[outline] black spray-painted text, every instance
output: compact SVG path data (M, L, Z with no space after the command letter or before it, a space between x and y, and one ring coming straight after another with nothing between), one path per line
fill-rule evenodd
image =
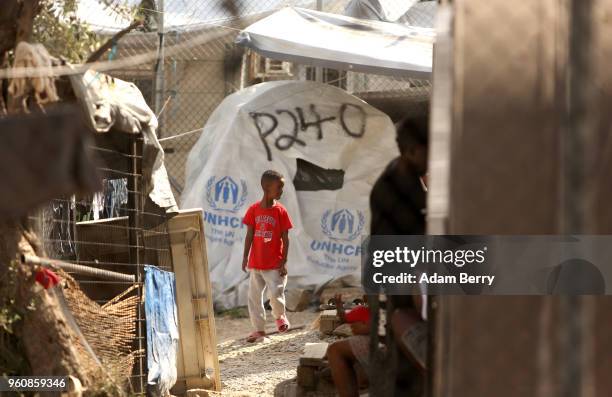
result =
M339 107L337 116L333 116L323 117L317 110L315 104L310 104L308 108L308 115L302 107L295 107L294 110L282 109L278 109L274 113L262 112L251 112L250 115L258 131L262 143L266 151L268 161L272 161L272 153L268 139L278 126L280 117L286 117L290 120L292 127L290 133L280 133L274 140L274 146L279 150L284 151L290 148L295 144L302 146L306 146L306 142L299 137L300 132L305 132L312 127L315 131L317 140L321 140L324 136L323 129L324 124L338 120L343 131L349 136L353 138L360 138L364 136L366 128L366 112L361 106L349 103L344 103ZM307 122L307 117L311 120Z

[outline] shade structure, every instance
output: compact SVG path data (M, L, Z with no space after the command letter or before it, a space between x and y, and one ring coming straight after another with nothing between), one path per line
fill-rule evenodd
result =
M434 29L408 26L400 24L360 19L299 8L288 7L276 12L242 30L235 41L239 44L252 49L266 57L316 66L361 72L425 79L430 79L432 67L432 58L435 35Z

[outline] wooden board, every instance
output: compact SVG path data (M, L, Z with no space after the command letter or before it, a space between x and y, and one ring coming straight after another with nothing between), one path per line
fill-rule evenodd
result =
M306 343L304 352L299 361L299 365L312 366L320 366L324 363L324 358L326 354L328 346L328 343L324 342L318 343Z
M321 313L321 317L324 318L336 318L337 316L337 310L335 309L331 309L333 310L325 310Z
M128 274L137 275L138 266L127 266L130 262L129 223L128 216L111 218L77 222L75 230L75 241L80 241L76 245L78 259L84 264L95 268ZM80 287L90 299L98 301L106 301L125 291L126 283L109 283L105 280L89 275L84 275L73 273L73 277L80 283ZM100 284L92 281L105 281Z
M127 255L129 252L129 221L126 215L121 217L109 218L96 220L76 222L76 233L80 242L77 247L80 260L87 261L100 260L105 261L100 258L111 257L114 255ZM99 244L103 242L106 244Z
M340 325L340 320L337 314L337 310L324 310L320 316L319 329L320 332L326 334L331 334L336 327Z
M316 367L312 366L303 365L299 365L297 369L297 384L304 388L310 389L316 387Z
M208 271L202 213L200 209L182 211L168 222L176 284L180 339L177 360L177 382L172 390L172 394L183 394L189 389L209 389L217 391L221 389L220 373L216 345L216 333L214 317L212 290Z
M345 287L341 288L326 288L321 292L320 299L320 303L327 303L331 299L337 294L341 294L344 303L351 303L355 299L362 299L365 293L362 288L354 287Z

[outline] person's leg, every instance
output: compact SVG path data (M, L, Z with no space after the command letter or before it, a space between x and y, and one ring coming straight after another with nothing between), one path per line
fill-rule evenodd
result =
M287 282L287 276L280 276L278 270L270 270L268 271L262 272L266 284L268 296L272 310L272 313L275 319L279 319L286 316L285 301L285 289Z
M248 306L249 316L255 332L265 332L265 322L266 316L263 301L263 296L266 285L265 281L260 272L252 269L250 270Z
M358 397L359 395L356 375L353 368L356 358L352 351L351 347L347 339L330 344L327 350L327 356L334 384L340 397Z
M421 318L418 312L413 308L402 308L394 311L391 321L391 325L394 337L402 353L416 364L421 371L426 371L427 367L427 324Z

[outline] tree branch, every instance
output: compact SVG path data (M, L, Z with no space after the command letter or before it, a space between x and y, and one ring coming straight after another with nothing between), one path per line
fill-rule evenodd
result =
M143 26L143 21L138 20L134 22L129 26L117 33L112 37L104 44L94 52L87 58L86 63L90 63L95 62L103 56L105 52L112 48L122 37L134 29L138 27Z

